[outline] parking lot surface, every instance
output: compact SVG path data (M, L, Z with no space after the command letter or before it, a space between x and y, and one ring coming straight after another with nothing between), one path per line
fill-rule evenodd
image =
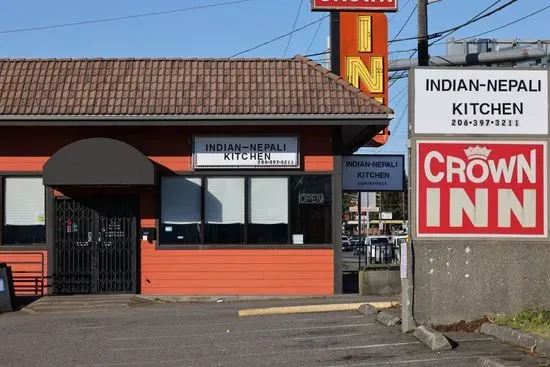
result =
M529 356L523 351L481 334L449 334L460 344L452 351L437 353L431 351L412 336L403 334L396 328L390 328L377 323L373 317L351 312L312 314L237 317L237 310L241 308L286 305L290 302L272 302L245 303L161 304L121 311L63 314L32 315L17 313L0 315L0 366L227 366L470 366L474 366L479 357L492 355L513 359L521 366L537 366L550 365L547 359Z

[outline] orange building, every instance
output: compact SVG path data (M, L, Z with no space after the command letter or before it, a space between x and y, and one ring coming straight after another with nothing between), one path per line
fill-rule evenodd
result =
M0 261L13 266L17 294L124 293L191 295L327 295L341 292L340 250L341 246L341 155L350 154L388 124L394 112L343 79L306 58L287 59L93 59L71 60L0 60Z

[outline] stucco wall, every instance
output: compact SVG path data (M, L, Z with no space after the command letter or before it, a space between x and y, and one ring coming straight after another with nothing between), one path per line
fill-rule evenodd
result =
M477 319L491 313L515 313L527 307L550 306L550 244L540 242L523 242L519 238L517 242L489 242L476 240L466 241L426 242L414 241L415 264L414 271L414 313L415 321L421 324L433 323L438 324Z

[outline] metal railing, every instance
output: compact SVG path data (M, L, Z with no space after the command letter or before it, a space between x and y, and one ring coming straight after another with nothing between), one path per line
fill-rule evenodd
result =
M356 245L355 245L353 250L355 255L358 255L358 264L360 270L362 265L368 266L371 265L396 265L400 263L400 248L391 244Z
M0 262L4 262L11 267L13 277L15 294L19 296L43 296L44 294L45 280L46 276L44 273L44 253L38 252L0 251ZM37 256L38 260L20 260L28 255L33 255ZM9 261L9 256L15 256L19 260L13 261ZM7 261L3 257L8 254Z

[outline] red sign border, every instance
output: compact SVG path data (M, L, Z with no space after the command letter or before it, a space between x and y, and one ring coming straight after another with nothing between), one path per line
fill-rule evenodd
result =
M548 161L542 164L544 168L543 177L545 181L544 190L543 212L546 219L544 222L544 233L537 235L528 235L524 234L510 235L508 234L500 236L496 234L470 234L442 233L420 233L419 228L419 223L420 219L419 212L419 202L420 186L418 182L419 153L419 147L422 143L445 144L487 144L500 145L513 144L526 145L533 144L542 145L543 149L543 155L548 160L548 145L546 141L542 140L524 140L520 141L481 139L471 140L434 140L418 139L414 144L415 149L414 172L415 183L414 198L414 212L415 216L414 220L415 230L411 231L416 239L429 240L444 240L482 238L500 240L516 240L523 237L527 240L536 240L547 239L549 234L548 201Z
M394 0L394 6L390 7L383 7L371 5L367 5L361 6L357 5L347 6L317 6L315 3L316 0L311 0L311 11L345 11L368 12L397 12L399 7L398 8L398 4L399 0Z

